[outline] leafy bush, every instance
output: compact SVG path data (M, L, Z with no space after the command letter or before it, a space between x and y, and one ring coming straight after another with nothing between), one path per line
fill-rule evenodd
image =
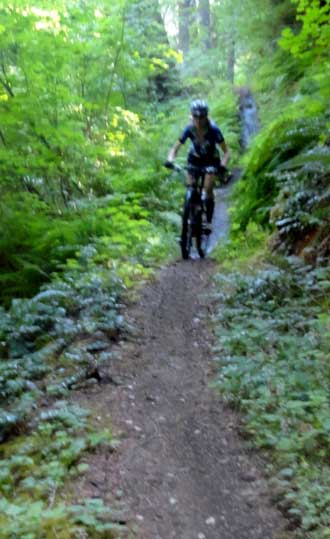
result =
M250 222L244 232L240 231L237 232L234 226L229 238L219 244L214 251L214 255L217 261L220 262L223 268L228 271L237 271L246 269L246 267L255 267L259 261L263 265L263 257L267 252L267 243L269 239L269 233L256 223Z
M254 144L247 158L247 164L244 174L235 191L235 201L233 211L233 219L236 225L244 230L250 220L257 222L264 225L268 223L271 209L283 183L283 177L281 173L287 164L296 162L297 169L299 161L302 169L299 176L298 181L305 176L304 161L302 156L308 154L318 141L322 140L322 136L326 131L326 117L313 114L303 117L296 114L283 115L267 127L255 138ZM315 171L318 171L318 164L315 159ZM320 142L319 154L322 152L322 143ZM277 180L282 179L282 184Z
M64 505L56 500L67 478L87 470L80 458L101 443L113 444L111 432L94 430L90 424L88 411L68 404L64 399L72 389L99 373L100 366L112 360L111 342L125 325L117 310L118 295L124 286L115 271L96 266L93 260L98 251L90 245L80 252L79 260L80 266L65 272L61 279L43 287L37 296L30 299L15 299L9 310L0 312L1 359L0 364L0 456L0 491L2 495L0 523L2 536L10 538L15 534L20 537L80 537L84 529L92 538L117 537L123 526L115 523L116 515L99 500L99 504L86 499L81 506ZM89 337L96 334L98 339Z
M83 246L95 242L96 252L102 252L107 261L128 257L144 265L168 257L174 245L173 236L174 229L169 222L167 227L158 228L152 222L155 208L172 208L177 201L172 198L171 202L152 204L143 200L142 194L131 194L106 197L89 201L80 201L59 216L50 215L44 204L33 195L29 194L5 197L1 204L2 209L1 218L5 232L0 241L0 253L2 264L0 276L1 290L1 299L8 305L13 296L31 296L36 293L42 283L50 279L53 272L65 267L66 260L77 258ZM151 247L157 236L157 249Z
M329 486L327 479L329 472L328 446L330 441L330 404L328 391L330 380L329 352L330 319L327 313L328 304L323 300L330 290L330 268L311 269L303 266L299 259L279 259L277 266L270 266L247 275L232 273L217 276L221 305L215 317L217 341L215 352L219 365L219 375L215 384L225 399L244 413L243 427L255 445L270 451L269 473L274 477L274 491L280 506L294 522L299 524L303 533L308 532L312 538L326 537L330 526L330 501L327 494Z
M0 520L2 539L9 539L19 537L23 539L51 539L55 536L59 539L79 539L87 533L90 539L110 539L122 537L125 527L116 521L117 515L111 508L104 506L102 500L94 498L85 500L82 504L69 506L59 504L51 508L43 501L29 502L25 500L8 503L4 498L0 502Z

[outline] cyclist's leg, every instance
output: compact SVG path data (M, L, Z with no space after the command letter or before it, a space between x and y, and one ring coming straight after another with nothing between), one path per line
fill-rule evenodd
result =
M187 189L183 208L182 217L181 243L181 251L183 259L189 259L190 250L192 245L193 231L193 225L191 217L191 197L190 199L191 192L189 188L193 186L196 180L194 176L190 173L188 168L186 176L186 185ZM188 166L191 164L188 157Z
M206 212L207 222L211 224L213 216L214 210L214 193L213 189L215 184L216 176L216 174L211 174L207 173L205 176L204 183L205 200Z
M193 176L191 174L187 173L186 176L186 186L190 186L194 185L195 180Z
M196 170L195 170L199 165L199 160L193 155L189 152L187 159L187 163L188 169L186 176L186 185L189 186L195 185L196 181L197 181L196 174ZM191 170L189 170L189 167L191 167Z

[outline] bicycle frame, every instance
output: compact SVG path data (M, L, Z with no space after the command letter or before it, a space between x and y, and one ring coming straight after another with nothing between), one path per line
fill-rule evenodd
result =
M188 185L186 192L182 217L181 250L183 258L188 260L194 237L196 243L196 247L200 257L204 258L205 255L202 246L202 237L203 233L202 224L203 207L202 192L206 170L195 167L187 167L188 172L193 180L192 184Z
M200 257L204 258L209 236L204 232L202 224L202 218L204 211L204 207L202 197L202 192L204 183L205 175L211 172L212 167L198 167L190 165L182 167L168 161L164 166L178 172L187 171L193 180L191 184L187 185L182 215L182 227L180 243L181 245L181 251L183 259L188 259L190 254L191 249L194 237L196 244L197 250ZM202 245L204 236L206 239L205 246Z

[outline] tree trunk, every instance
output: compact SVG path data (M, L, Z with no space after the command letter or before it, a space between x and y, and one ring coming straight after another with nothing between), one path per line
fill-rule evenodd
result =
M193 5L193 0L180 0L178 5L179 15L179 47L184 54L188 53L190 46L190 35L191 13Z
M233 83L234 85L235 71L235 63L236 59L235 48L235 39L233 36L229 39L228 43L229 49L228 48L228 53L227 74L229 82Z
M199 18L200 26L201 41L207 49L211 49L211 24L210 5L209 0L199 0L198 7Z

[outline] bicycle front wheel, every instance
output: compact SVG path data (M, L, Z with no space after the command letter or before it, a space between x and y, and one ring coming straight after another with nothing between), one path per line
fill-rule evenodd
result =
M189 205L184 208L182 220L181 244L181 248L182 258L186 261L189 257L192 245L193 225L192 220L191 209Z
M202 214L200 211L199 214L196 216L195 227L196 245L198 253L200 257L200 258L204 258L205 256L204 248L202 240L203 237L202 232Z

